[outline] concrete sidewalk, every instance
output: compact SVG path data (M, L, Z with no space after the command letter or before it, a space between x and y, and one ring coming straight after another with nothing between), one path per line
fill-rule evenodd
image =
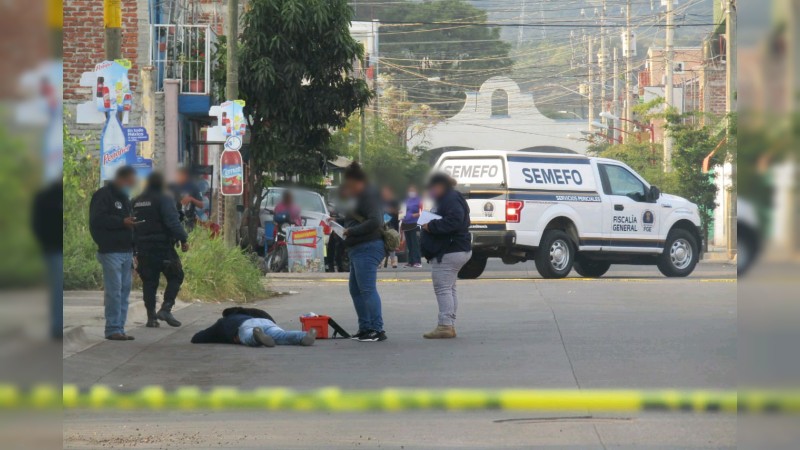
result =
M104 312L104 291L64 291L64 305L63 309L64 323L63 358L67 358L100 343L105 341L104 329L105 325ZM132 330L145 325L146 321L146 311L143 301L141 291L132 291L129 300L128 318L126 328L130 334L135 336ZM177 301L174 310L177 311L191 305L191 303Z

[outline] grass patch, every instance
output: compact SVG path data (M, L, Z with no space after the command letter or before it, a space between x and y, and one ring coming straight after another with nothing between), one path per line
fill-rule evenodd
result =
M213 238L208 230L198 227L191 233L189 241L190 247L188 253L181 253L185 277L179 297L185 300L233 300L239 302L247 302L268 297L268 292L265 286L265 279L250 256L237 247L229 248L221 237Z

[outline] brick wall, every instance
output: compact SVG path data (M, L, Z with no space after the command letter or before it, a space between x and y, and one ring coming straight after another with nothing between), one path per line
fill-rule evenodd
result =
M103 24L103 0L64 0L64 32L63 43L64 65L64 101L85 101L91 99L91 88L79 87L80 76L84 72L91 71L97 63L105 59L104 41L105 35ZM131 60L134 65L130 72L131 88L135 91L139 68L138 61L138 42L139 38L137 0L123 0L122 57Z

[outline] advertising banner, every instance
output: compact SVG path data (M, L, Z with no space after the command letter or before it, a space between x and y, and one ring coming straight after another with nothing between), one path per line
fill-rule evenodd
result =
M220 183L222 196L237 196L243 194L244 183L243 178L244 174L242 157L239 151L226 149L221 155L220 172L221 183Z
M323 231L321 227L309 227L287 227L287 234L288 266L290 272L319 272L324 271L324 246Z
M246 122L243 110L245 103L243 100L229 100L217 106L212 106L209 111L209 115L217 118L217 122L215 126L209 127L207 131L207 140L210 142L223 142L232 136L244 136L246 132Z

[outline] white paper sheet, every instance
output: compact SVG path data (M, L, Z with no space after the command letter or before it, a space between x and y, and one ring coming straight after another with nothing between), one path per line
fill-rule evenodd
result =
M343 240L344 238L344 232L345 228L336 222L331 222L330 225L332 229L332 231L342 238Z
M442 217L429 211L423 210L420 215L417 222L419 226L422 226L432 221L433 220L441 219Z

